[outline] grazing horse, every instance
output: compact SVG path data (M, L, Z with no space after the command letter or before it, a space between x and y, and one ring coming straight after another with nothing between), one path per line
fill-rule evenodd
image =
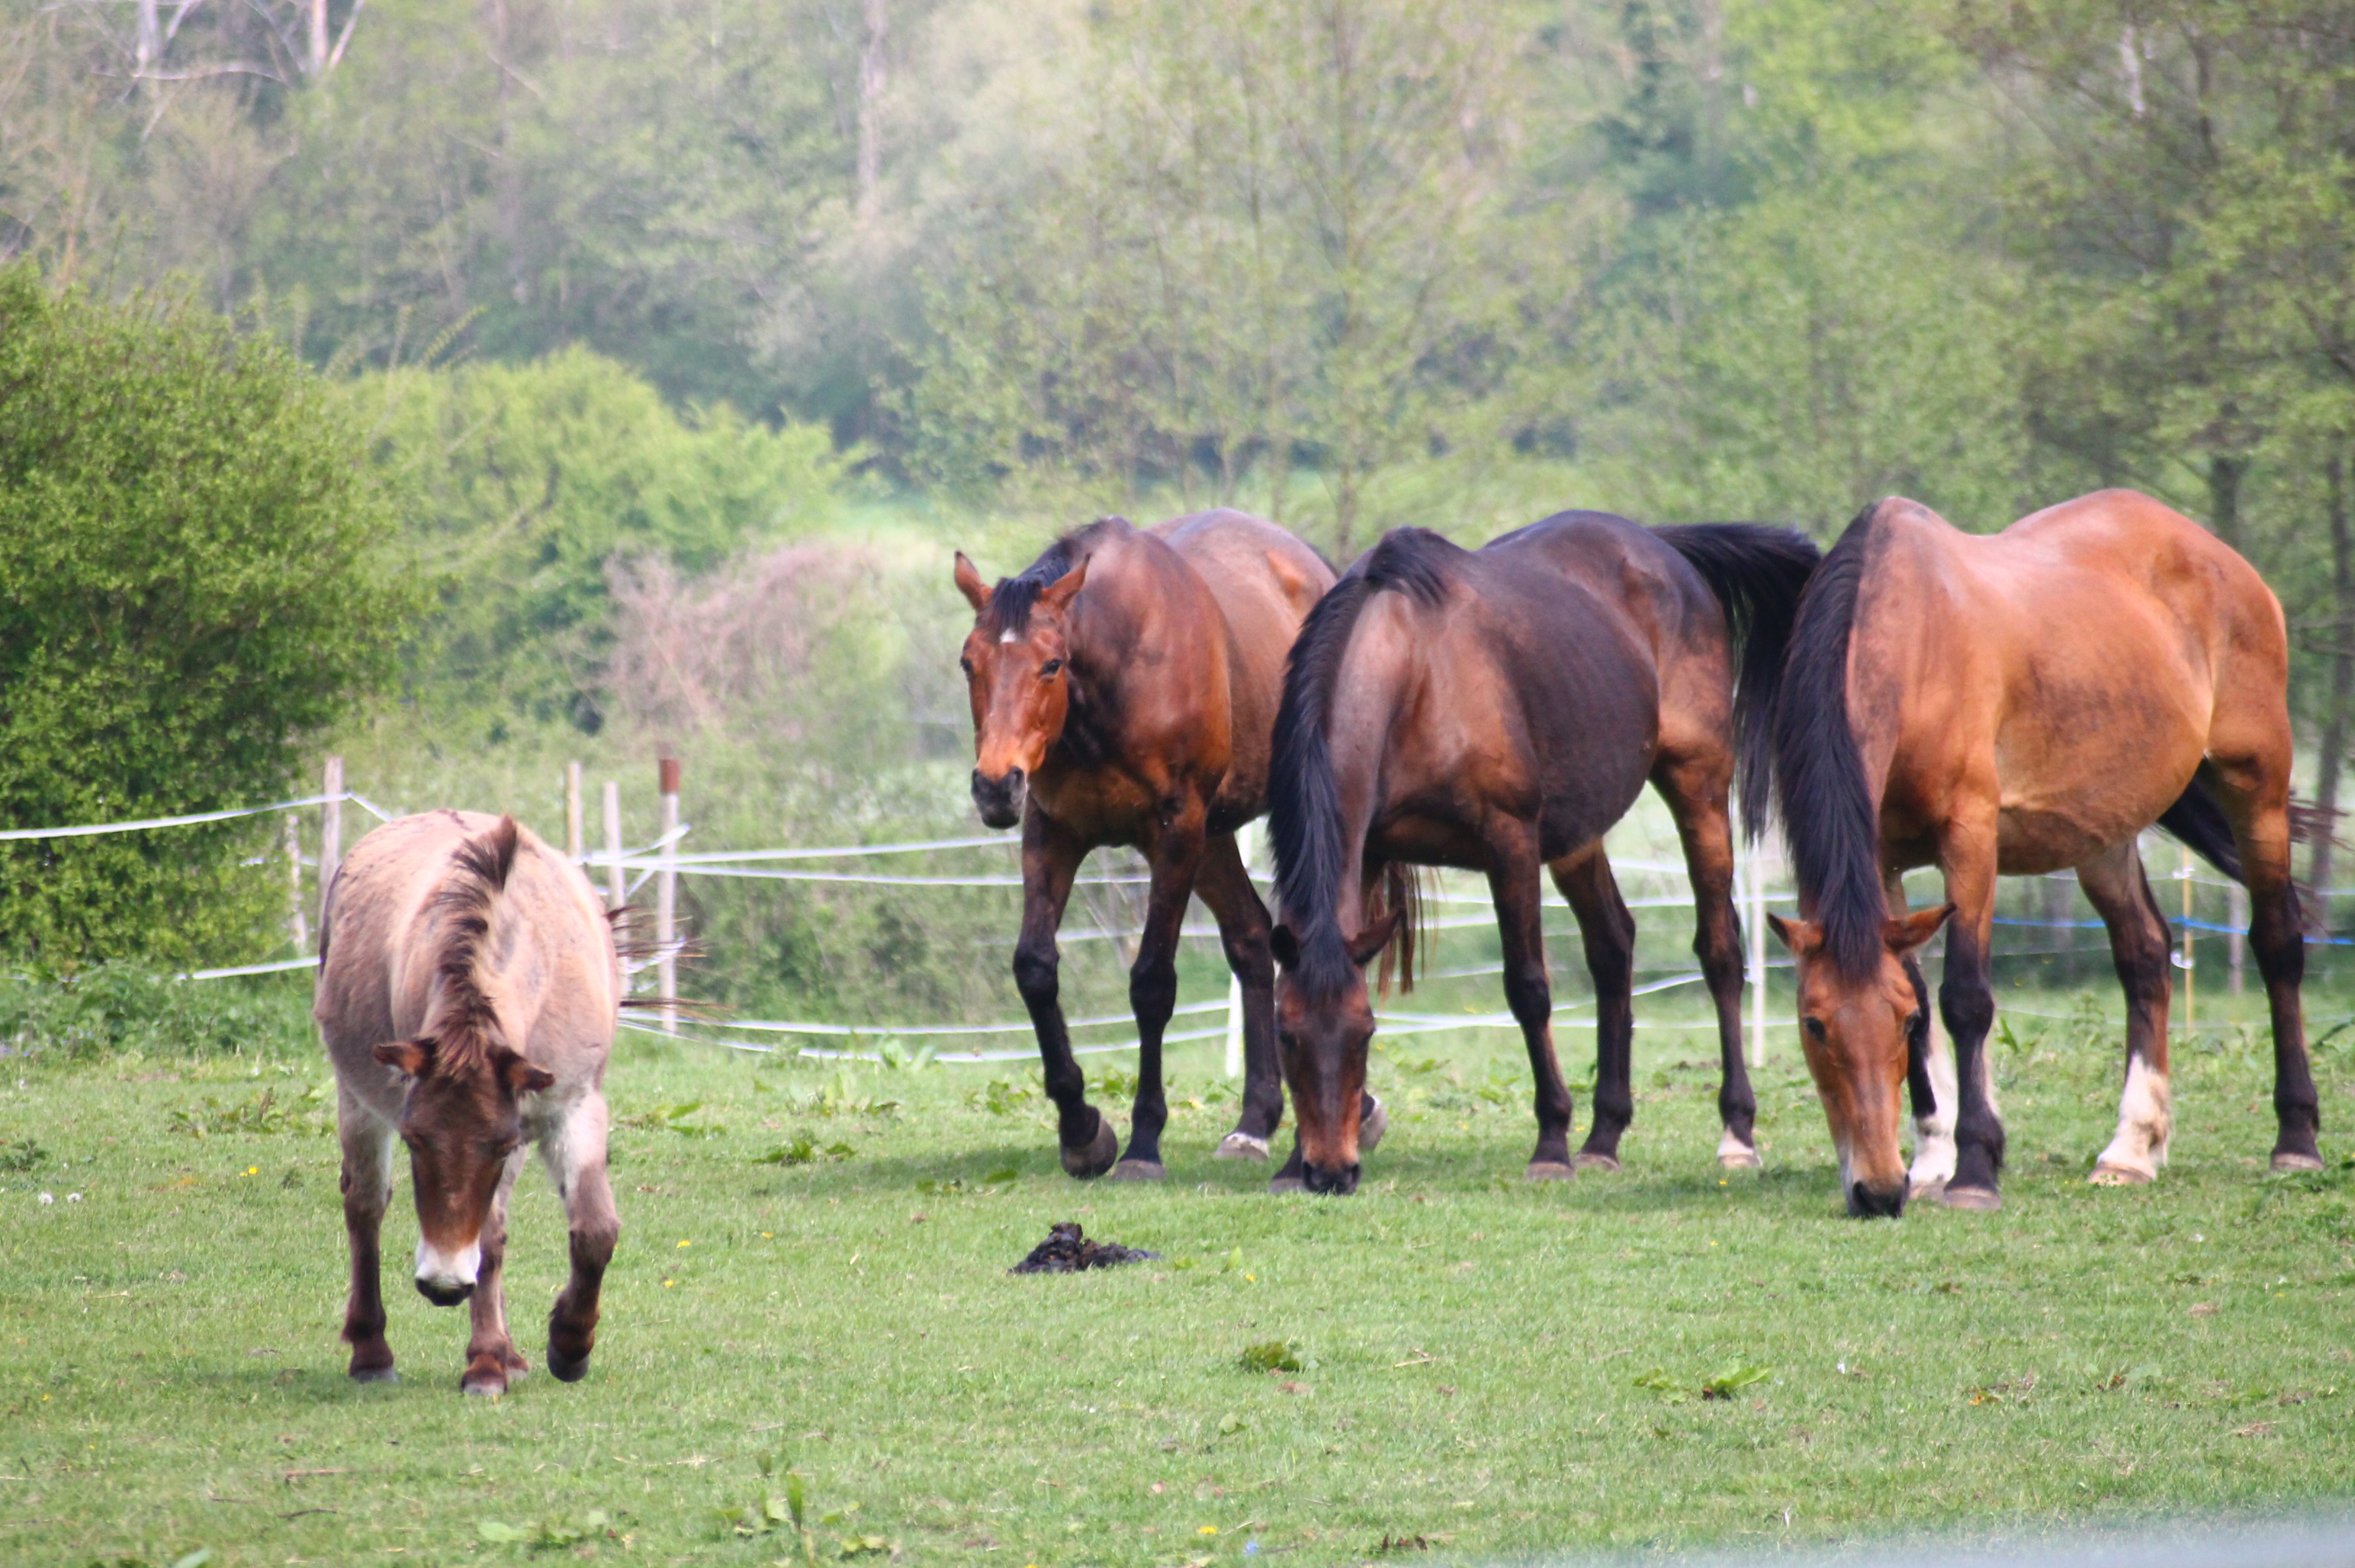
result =
M1284 1107L1273 1047L1270 920L1236 848L1234 831L1263 811L1284 657L1304 618L1334 578L1312 549L1271 522L1220 509L1141 529L1113 517L1060 538L1023 572L988 587L962 552L955 557L955 581L977 617L962 652L977 741L971 791L985 823L998 828L1022 822L1024 912L1012 969L1039 1038L1047 1092L1058 1106L1060 1162L1071 1176L1159 1180L1165 1174L1157 1141L1167 1118L1159 1052L1176 999L1175 954L1188 899L1198 892L1213 914L1244 997L1246 1078L1239 1123L1216 1149L1218 1157L1264 1157ZM1059 1004L1057 932L1082 859L1103 845L1135 846L1150 863L1150 894L1129 988L1142 1048L1129 1146L1122 1158L1114 1129L1087 1100Z
M509 819L446 810L399 818L368 833L345 860L329 890L314 1012L337 1078L344 1205L352 1266L344 1339L353 1346L348 1373L360 1381L396 1379L379 1285L379 1230L390 1193L395 1137L409 1145L421 1233L414 1282L437 1307L473 1301L464 1392L496 1395L527 1370L506 1328L501 1275L508 1199L527 1141L536 1143L568 1211L571 1273L550 1314L548 1367L561 1381L585 1374L598 1321L600 1287L620 1229L606 1171L607 1106L601 1091L621 997L620 963L607 914L583 871Z
M1361 967L1396 939L1412 965L1412 915L1394 898L1380 912L1377 886L1399 861L1485 871L1499 921L1508 1004L1523 1031L1533 1072L1539 1135L1529 1179L1570 1179L1572 1103L1555 1056L1540 922L1541 869L1576 912L1600 1011L1594 1119L1578 1164L1612 1169L1631 1117L1633 925L1601 843L1648 779L1673 812L1695 892L1698 955L1717 1010L1722 1061L1721 1161L1754 1167L1754 1102L1740 1053L1741 955L1729 804L1740 737L1747 820L1758 823L1767 796L1754 765L1793 613L1817 552L1796 533L1742 524L1648 529L1608 514L1570 511L1467 551L1424 529L1395 530L1353 566L1311 616L1292 653L1278 724L1271 821L1278 869L1278 1033L1310 1190L1351 1192L1359 1177L1359 1104L1374 1023Z
M2144 495L2112 489L2042 510L1990 537L1965 535L1917 503L1891 498L1864 508L1828 555L1802 603L1774 723L1774 768L1805 918L1773 923L1797 959L1803 1047L1826 1108L1850 1213L1897 1216L1911 1189L1963 1209L1997 1209L2004 1142L1983 1047L1996 1011L1988 970L1997 876L2073 869L2108 931L2128 1009L2125 1083L2116 1133L2091 1177L2103 1185L2150 1181L2165 1157L2172 1120L2168 1082L2169 931L2145 878L2137 836L2156 822L2248 887L2275 1041L2276 1169L2317 1169L2318 1112L2301 1025L2302 938L2290 866L2287 643L2280 606L2249 563L2187 518ZM1913 953L1950 918L1939 1004L1955 1057L1933 1056L1926 987ZM1946 902L1908 914L1900 878L1909 867L1940 867ZM1918 1134L1912 1181L1899 1154L1899 1087L1909 1083Z

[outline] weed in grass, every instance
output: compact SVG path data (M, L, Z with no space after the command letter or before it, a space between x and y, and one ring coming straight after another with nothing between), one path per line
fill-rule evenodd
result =
M1316 1363L1305 1356L1296 1342L1286 1340L1272 1340L1245 1346L1240 1359L1243 1370L1259 1374L1281 1371L1296 1372L1307 1370Z
M213 1096L203 1096L200 1107L176 1107L169 1113L172 1130L199 1139L219 1136L304 1132L325 1134L333 1129L333 1115L325 1108L325 1086L314 1083L293 1105L280 1101L273 1088L264 1088L243 1101L227 1104Z
M0 1147L0 1173L12 1174L28 1173L45 1167L53 1159L48 1151L32 1138L27 1137Z
M753 1163L784 1166L803 1166L814 1164L821 1159L840 1160L853 1157L857 1152L854 1147L846 1142L839 1141L821 1147L813 1136L805 1133L755 1158Z
M709 1125L689 1125L688 1118L704 1110L704 1103L698 1100L659 1106L645 1112L616 1119L614 1125L636 1130L666 1131L687 1136L702 1137L716 1136L725 1131L723 1127Z

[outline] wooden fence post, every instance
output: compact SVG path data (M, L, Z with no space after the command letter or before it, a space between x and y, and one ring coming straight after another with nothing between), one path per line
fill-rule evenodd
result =
M330 755L325 759L322 812L322 828L318 864L318 883L321 890L319 929L323 941L326 933L326 898L340 861L342 802L345 795L344 764L340 755Z
M658 763L658 782L661 805L659 861L656 911L657 970L663 1027L666 1033L677 1033L676 939L677 834L681 766L678 758L661 758Z
M619 784L609 779L602 784L602 810L607 861L607 901L609 910L619 911L626 901L627 885L622 860L623 847Z
M285 814L283 840L290 880L289 930L296 953L301 954L307 950L309 943L303 901L298 814L289 811Z
M567 858L577 864L582 859L584 849L584 830L581 790L582 772L581 763L570 762L566 764L564 789Z

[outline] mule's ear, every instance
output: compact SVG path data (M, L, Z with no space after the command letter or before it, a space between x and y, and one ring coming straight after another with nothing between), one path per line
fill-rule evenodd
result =
M1348 945L1348 954L1352 963L1361 967L1369 963L1387 947L1397 931L1403 912L1392 908L1368 924Z
M1810 956L1822 946L1823 932L1820 923L1798 919L1787 921L1770 912L1766 917L1771 929L1795 956L1804 958Z
M1927 943L1955 912L1956 906L1949 901L1934 909L1916 912L1904 917L1889 919L1884 924L1884 942L1892 954L1902 955Z
M969 560L961 550L954 556L954 581L977 615L986 612L991 598L991 590Z
M1297 940L1288 925L1277 923L1269 933L1269 943L1272 954L1278 964L1287 969L1296 966L1299 955Z
M509 1051L503 1053L498 1060L497 1068L501 1080L512 1093L540 1093L550 1087L555 1081L553 1073L531 1064L520 1054Z
M1037 603L1056 613L1064 613L1072 599L1083 587L1090 561L1083 559L1080 563L1039 593Z
M381 1063L412 1078L425 1076L430 1071L433 1061L435 1043L432 1038L419 1038L383 1044L374 1048L373 1056Z

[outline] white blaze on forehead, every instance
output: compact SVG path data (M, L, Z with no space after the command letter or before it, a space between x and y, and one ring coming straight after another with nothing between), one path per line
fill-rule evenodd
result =
M453 1253L443 1253L429 1240L421 1238L416 1255L416 1279L444 1289L476 1284L481 1260L481 1250L478 1240Z
M1022 640L1020 636L1016 631L1009 629L1001 634L1000 644L1014 644Z

